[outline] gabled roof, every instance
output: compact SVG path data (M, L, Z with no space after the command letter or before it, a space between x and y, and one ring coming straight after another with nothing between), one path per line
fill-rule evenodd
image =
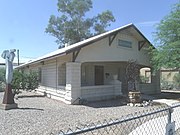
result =
M151 45L151 44L148 40L137 28L134 24L130 23L130 24L125 25L116 29L103 33L93 37L87 39L80 42L74 44L57 50L47 54L43 56L28 62L17 67L18 68L26 66L30 64L31 64L43 61L47 59L52 58L63 55L65 55L80 49L81 48L91 44L104 38L109 36L110 35L116 34L117 32L127 29L131 28L135 30L139 35L139 37L143 38L145 40Z

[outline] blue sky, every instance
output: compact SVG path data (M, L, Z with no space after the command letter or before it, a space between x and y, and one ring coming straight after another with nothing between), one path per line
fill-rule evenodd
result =
M57 11L57 0L0 0L0 54L3 50L12 48L21 50L20 51L21 62L24 59L29 59L38 57L55 50L59 47L55 42L55 38L45 32L45 28L47 27L50 15L60 15ZM93 9L86 15L93 16L106 10L111 10L117 21L111 25L108 29L109 30L116 28L129 23L134 23L145 36L153 43L153 36L152 32L155 32L155 26L163 17L169 13L172 7L175 3L180 2L179 0L108 0L104 1L100 0L93 0Z

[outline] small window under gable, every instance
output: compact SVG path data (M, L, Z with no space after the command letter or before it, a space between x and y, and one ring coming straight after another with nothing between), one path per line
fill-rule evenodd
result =
M119 39L118 42L118 46L122 47L131 48L132 48L132 42L130 41L123 40Z

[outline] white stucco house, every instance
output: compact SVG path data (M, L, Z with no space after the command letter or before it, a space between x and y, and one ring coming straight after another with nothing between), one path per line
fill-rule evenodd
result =
M152 45L138 29L133 24L129 24L113 30L93 37L69 46L57 50L46 55L24 64L21 65L17 68L27 72L32 71L36 71L39 73L40 81L40 86L37 91L46 93L48 97L60 100L68 104L74 104L78 103L80 99L91 101L101 100L113 98L119 96L128 92L127 88L126 73L126 68L127 62L131 59L137 60L138 63L142 68L145 67L151 68L150 60L149 55L147 48ZM150 83L144 84L138 83L138 89L143 93L151 94L160 93L159 78L159 74L155 74L157 75L152 75Z

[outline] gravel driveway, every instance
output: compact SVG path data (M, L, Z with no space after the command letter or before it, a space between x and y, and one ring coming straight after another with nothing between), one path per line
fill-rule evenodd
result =
M127 115L136 111L141 111L145 109L149 109L151 107L142 108L144 107L133 107L122 105L116 100L108 101L104 102L92 103L86 106L82 105L67 105L59 101L53 100L45 97L41 97L34 93L27 92L23 92L20 96L22 96L15 101L18 105L19 109L7 110L9 111L0 110L0 135L48 135L52 133L56 133L60 130L66 131L68 128L75 129L76 126L80 127L84 124L89 124L93 122L103 121L105 119L109 120L110 118L114 119L119 118L123 115ZM0 96L0 102L2 102L3 93L1 91Z

